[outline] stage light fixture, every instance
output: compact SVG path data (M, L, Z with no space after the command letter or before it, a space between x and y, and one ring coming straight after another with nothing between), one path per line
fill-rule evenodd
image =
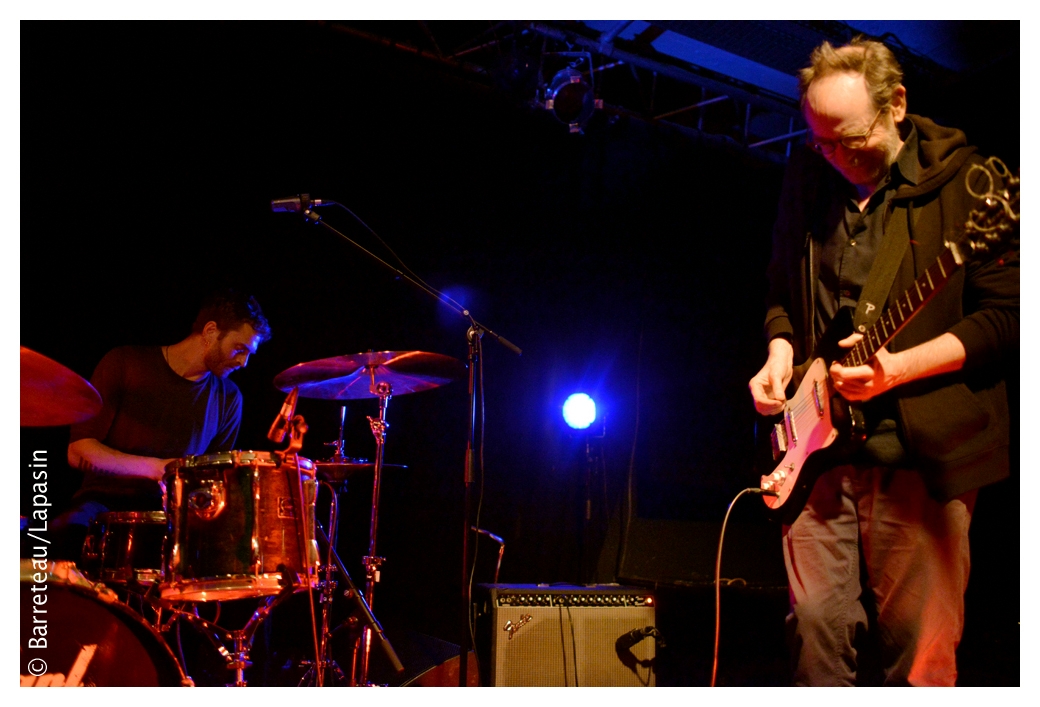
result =
M571 428L580 430L587 429L596 419L596 405L592 398L584 393L577 393L569 396L563 406L563 416L565 421Z
M572 67L568 67L561 70L554 75L546 92L545 108L551 111L558 120L568 126L571 133L580 132L597 107L602 107L602 101L595 99L593 86L585 82L581 73Z

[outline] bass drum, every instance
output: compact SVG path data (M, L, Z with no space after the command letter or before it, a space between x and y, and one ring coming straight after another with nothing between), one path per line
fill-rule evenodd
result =
M92 584L69 562L47 563L47 570L35 569L31 560L23 559L21 565L20 616L20 685L25 686L181 686L190 685L171 651L156 631L138 615L119 602L115 593L101 585Z

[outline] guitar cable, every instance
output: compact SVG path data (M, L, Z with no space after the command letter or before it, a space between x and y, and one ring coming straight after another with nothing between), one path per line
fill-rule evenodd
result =
M728 506L721 528L717 553L714 578L715 596L715 628L713 658L713 663L710 686L715 688L718 664L720 629L720 580L723 543L726 527L730 513L737 501L745 494L753 494L774 496L778 494L774 491L765 491L760 488L750 487L742 490L737 494ZM733 579L730 583L737 581Z

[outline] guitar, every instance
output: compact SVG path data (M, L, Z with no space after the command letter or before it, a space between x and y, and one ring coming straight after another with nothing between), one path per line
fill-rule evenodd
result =
M769 433L774 472L761 476L760 487L770 516L786 524L792 523L801 512L818 477L825 471L849 456L866 438L864 419L859 408L838 395L828 373L830 363L840 357L827 353L836 347L844 322L835 320L813 358L795 372L804 371L793 396L788 400ZM866 363L897 335L967 260L982 260L995 257L1018 245L1017 226L1019 219L1019 178L1011 174L1000 160L991 157L984 165L973 165L967 176L968 192L980 200L966 223L963 244L946 243L942 253L907 290L863 333L863 337L839 359L842 366L858 366ZM979 169L989 178L989 188L983 195L972 192L970 184ZM1004 190L994 191L995 175L1004 181ZM844 314L851 334L851 318L846 310Z

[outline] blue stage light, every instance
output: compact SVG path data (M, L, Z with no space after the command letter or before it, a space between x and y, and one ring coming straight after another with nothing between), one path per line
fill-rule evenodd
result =
M583 393L569 395L563 406L563 415L566 422L572 429L587 429L596 419L596 406L591 397Z

